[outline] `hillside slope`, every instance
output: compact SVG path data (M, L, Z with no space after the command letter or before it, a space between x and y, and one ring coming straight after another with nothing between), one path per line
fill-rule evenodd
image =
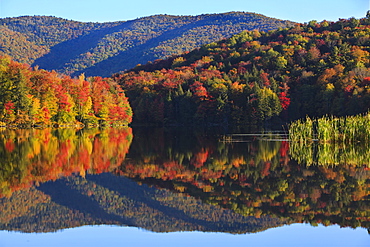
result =
M221 14L210 14L195 16L181 16L159 15L146 17L134 20L104 23L85 23L47 16L26 16L14 18L6 18L0 19L0 55L9 55L17 61L39 66L41 68L74 75L84 73L88 76L108 76L112 74L147 62L188 51L205 44L229 37L244 30L252 30L256 29L265 31L293 25L292 22L269 18L259 14L240 12L230 12Z
M255 124L273 124L279 127L284 122L308 116L317 118L326 114L340 116L353 115L368 112L370 104L370 11L366 18L358 19L353 18L330 22L324 21L320 22L312 21L306 24L297 24L293 27L266 32L252 31L244 31L230 38L211 43L184 54L138 66L131 70L114 76L117 82L121 84L129 100L134 113L133 123L172 124L195 125L204 124L232 126Z

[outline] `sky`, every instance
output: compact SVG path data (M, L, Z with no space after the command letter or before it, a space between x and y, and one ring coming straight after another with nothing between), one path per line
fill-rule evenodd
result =
M174 0L68 0L0 0L0 18L30 15L43 15L59 17L71 20L87 22L102 22L131 20L142 17L159 14L182 15L196 15L203 14L222 13L232 11L238 11L253 12L280 19L294 21L302 23L312 20L323 21L321 20L336 21L340 18L348 18L352 17L359 18L364 17L370 8L370 0L184 0L182 1Z

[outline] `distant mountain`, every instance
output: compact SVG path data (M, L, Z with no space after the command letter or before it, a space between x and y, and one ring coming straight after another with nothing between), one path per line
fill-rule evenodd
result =
M288 222L277 218L263 217L259 218L242 216L226 209L202 203L201 201L185 195L148 187L147 185L140 185L129 179L107 173L99 175L88 175L84 178L80 177L70 177L51 182L44 183L38 187L16 192L10 198L0 198L0 229L4 230L28 232L48 232L85 225L96 225L103 224L140 227L155 232L191 231L203 231L220 232L241 233L261 231L270 228L280 226Z
M142 64L176 54L180 54L205 44L227 38L244 30L256 30L265 31L292 26L293 22L280 20L253 13L241 12L230 12L221 14L208 14L196 16L181 16L159 15L151 16L128 21L124 21L104 23L85 23L48 16L26 16L14 18L0 18L0 55L8 55L17 61L30 64L44 69L53 70L72 75L77 75L84 73L88 76L109 76L113 73L132 68L138 64Z

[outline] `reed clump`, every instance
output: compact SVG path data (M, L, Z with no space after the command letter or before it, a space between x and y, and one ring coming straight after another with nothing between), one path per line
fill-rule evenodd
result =
M289 140L292 142L297 142L303 144L311 143L316 141L322 143L338 143L345 144L361 142L362 143L366 143L370 141L370 112L364 115L361 115L342 117L325 116L325 117L314 119L308 117L305 119L292 122L289 127Z

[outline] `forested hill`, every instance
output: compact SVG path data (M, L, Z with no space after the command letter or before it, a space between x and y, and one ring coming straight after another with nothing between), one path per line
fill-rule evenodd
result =
M77 75L84 73L88 76L109 76L113 73L132 68L138 64L142 64L175 54L179 54L188 51L205 44L229 37L244 30L252 30L256 29L265 31L293 25L291 21L283 21L258 14L242 12L231 12L220 14L208 14L196 16L181 16L159 15L146 17L129 21L123 21L104 23L87 23L46 16L26 16L14 18L0 18L0 55L9 55L18 62L27 63L48 70L55 70L66 74Z
M324 21L320 22L312 21L306 24L297 24L293 27L266 32L256 31L244 31L229 38L205 45L188 53L139 66L125 73L115 75L115 79L122 85L133 109L135 123L177 124L182 123L188 124L199 123L230 125L251 124L275 120L274 124L281 123L276 120L287 121L308 116L317 117L327 114L341 116L363 113L369 110L370 102L370 11L363 19L350 18L332 22Z

